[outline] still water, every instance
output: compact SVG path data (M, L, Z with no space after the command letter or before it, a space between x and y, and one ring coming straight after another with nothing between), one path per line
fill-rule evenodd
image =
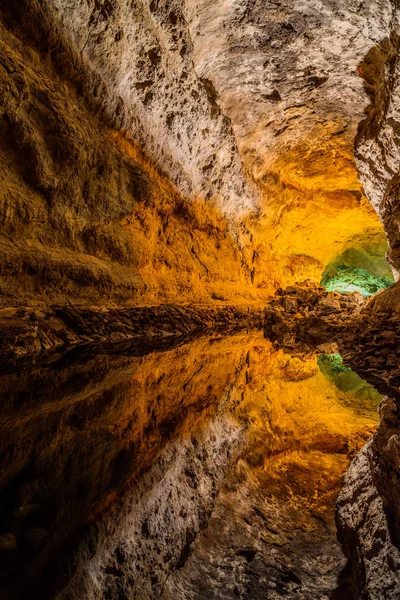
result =
M344 598L344 583L337 582L346 562L336 538L334 506L341 478L350 460L377 426L377 395L357 384L345 382L314 357L292 357L275 351L259 332L226 336L203 337L184 344L132 353L123 349L94 354L67 355L24 370L0 375L0 423L1 473L0 512L1 598L13 600L27 598L84 600L254 598Z

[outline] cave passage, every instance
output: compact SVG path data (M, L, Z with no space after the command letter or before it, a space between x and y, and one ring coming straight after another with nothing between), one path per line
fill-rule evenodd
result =
M380 291L389 288L394 282L393 273L386 259L387 245L386 240L377 238L368 239L368 234L366 231L363 238L358 239L358 247L352 246L349 240L349 246L343 253L326 266L322 275L321 284L329 291L337 291L343 293L359 292L365 297L372 296Z
M400 0L278 0L0 0L0 600L395 600L400 597L400 215Z
M335 535L334 506L343 472L376 427L379 394L347 369L338 356L294 357L277 350L259 331L229 335L215 334L133 357L116 349L112 353L67 355L18 373L4 373L0 379L1 398L0 433L2 463L0 549L2 556L0 583L6 597L77 598L113 598L117 586L121 598L293 598L341 598L338 577L347 563Z

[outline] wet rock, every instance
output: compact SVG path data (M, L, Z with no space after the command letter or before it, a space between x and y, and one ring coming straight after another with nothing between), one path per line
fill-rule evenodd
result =
M195 306L161 305L161 306L120 309L107 309L71 307L53 307L38 315L37 311L29 309L20 309L13 314L0 320L0 328L2 339L0 354L2 362L0 369L9 369L49 355L54 352L81 346L87 347L101 344L130 343L142 344L164 339L177 340L211 331L253 328L261 328L263 321L263 310L229 306L204 308Z
M309 280L297 286L292 286L284 290L278 290L275 295L267 304L265 311L264 336L274 342L275 348L283 348L286 352L307 354L311 351L323 352L336 351L343 331L368 303L360 294L342 294L335 292L328 292L322 287ZM293 307L290 311L286 311L286 306Z

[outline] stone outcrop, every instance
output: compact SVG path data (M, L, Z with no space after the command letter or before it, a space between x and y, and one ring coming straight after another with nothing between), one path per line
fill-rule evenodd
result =
M399 341L400 331L400 315L397 309L399 284L395 285L373 299L369 304L351 324L341 340L341 348L343 356L347 363L363 377L373 384L381 393L386 394L393 398L400 399Z
M399 51L399 29L397 17L393 22L387 36L378 44L370 49L360 66L360 74L364 78L366 89L372 101L367 111L367 117L360 125L356 143L356 158L361 180L369 199L382 218L389 241L388 260L397 274L400 266L398 214L399 209L398 184L400 165L398 148L399 144L397 129L400 118L398 105L400 97L399 76L400 72Z
M5 309L0 312L2 345L0 351L1 371L31 365L33 360L43 359L55 352L65 352L73 349L88 352L92 349L99 351L101 346L116 346L121 350L121 343L127 353L129 346L134 356L140 348L158 348L172 346L191 338L213 332L223 331L227 333L235 330L261 328L263 323L263 310L227 306L217 307L208 307L161 305L153 307L141 307L121 309L111 309L92 307L85 308L57 306L42 310L22 309Z
M273 342L276 348L282 348L287 352L294 354L305 354L312 352L328 353L337 351L340 338L367 302L359 293L349 294L342 294L338 292L328 292L322 287L311 281L306 281L302 284L278 290L273 298L268 303L265 310L264 335Z
M293 354L314 352L321 353L339 352L347 364L382 393L400 400L399 344L400 336L400 319L398 307L398 283L374 298L364 299L359 293L349 294L342 294L338 292L328 292L311 282L306 282L301 285L279 290L265 310L264 334L275 346Z

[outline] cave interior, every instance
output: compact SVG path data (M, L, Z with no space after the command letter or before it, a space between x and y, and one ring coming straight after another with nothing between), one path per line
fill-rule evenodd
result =
M398 0L305 0L301 2L241 0L0 0L0 595L3 600L281 600L399 600L400 594L400 201L400 6Z

